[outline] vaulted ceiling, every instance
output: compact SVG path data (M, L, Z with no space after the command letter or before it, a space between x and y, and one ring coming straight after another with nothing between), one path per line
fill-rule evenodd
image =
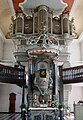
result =
M6 37L8 37L8 35L11 22L12 23L11 19L14 12L20 12L21 10L19 6L19 3L21 3L25 0L0 0L0 28ZM82 14L83 8L83 1L81 0L61 0L61 2L67 3L68 7L67 5L66 11L69 11L71 17L74 17L74 23L76 28L76 32L78 35L79 36L83 30L83 26L82 28L83 24L83 19L82 21L83 17L83 12ZM13 11L13 13L11 12ZM14 4L11 4L12 3ZM11 10L12 8L12 11Z

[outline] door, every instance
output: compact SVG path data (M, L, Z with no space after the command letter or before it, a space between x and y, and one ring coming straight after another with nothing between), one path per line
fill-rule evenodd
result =
M9 112L15 112L15 107L16 95L15 93L10 93L9 96Z

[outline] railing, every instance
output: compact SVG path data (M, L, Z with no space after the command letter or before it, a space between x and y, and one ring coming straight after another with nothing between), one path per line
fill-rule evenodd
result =
M24 68L20 69L21 68L16 68L3 65L0 64L0 82L7 83L17 84L21 84L24 83L25 79L24 81L25 72Z
M62 73L63 83L65 84L70 83L74 83L83 82L83 65L81 66L74 67L68 68L66 68L62 70L63 72Z

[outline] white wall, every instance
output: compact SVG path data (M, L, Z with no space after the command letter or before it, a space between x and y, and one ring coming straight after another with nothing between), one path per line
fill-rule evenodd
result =
M78 40L79 40L80 46L81 59L81 60L83 64L83 32L82 32Z
M78 39L74 39L71 43L69 47L70 53L70 65L72 66L76 66L80 64L81 58L80 45L79 40Z
M70 63L71 67L76 66L83 65L83 61L82 63L83 57L83 40L80 40L80 36L79 39L74 39L71 43L69 47L70 55ZM71 90L69 90L68 95L68 104L70 107L72 112L73 110L73 104L75 100L76 104L79 100L83 100L83 87L78 85L78 84L75 85L71 84ZM81 38L83 38L82 36Z
M83 32L82 32L78 39L74 39L71 43L69 47L70 53L70 62L71 66L83 65Z
M19 107L21 103L22 97L22 92L21 88L16 85L4 84L0 83L0 112L8 112L9 110L9 95L12 91L13 92L16 94L16 110L17 112L20 111L20 107ZM14 47L12 40L8 39L6 40L1 30L0 31L0 61L5 60L11 61L15 61L15 59L13 55Z
M73 111L73 106L74 100L76 104L79 100L83 100L83 87L76 85L72 85L72 88L70 92L69 93L69 97L68 104L71 108L71 111Z
M20 112L21 108L20 110L20 106L22 101L22 88L21 88L16 85L8 84L4 84L0 83L0 112L9 112L9 94L13 92L14 93L16 94L16 112ZM14 56L13 53L15 50L15 48L12 40L10 39L5 39L1 31L0 32L0 60L2 61L6 61L1 63L8 65L11 65L11 63L16 61ZM25 99L25 103L28 103L26 101ZM8 62L9 61L11 62ZM27 92L26 93L27 95ZM26 96L25 97L26 99Z
M4 46L3 59L4 60L15 61L15 57L14 57L13 53L15 50L14 44L12 40L11 39L7 39L6 41L5 39Z
M0 34L0 60L4 59L3 58L3 49L4 39L1 35L1 32Z
M6 84L0 84L0 112L9 112L9 94L13 92L14 93L16 94L16 112L20 112L20 107L22 99L22 88L21 88L16 85Z

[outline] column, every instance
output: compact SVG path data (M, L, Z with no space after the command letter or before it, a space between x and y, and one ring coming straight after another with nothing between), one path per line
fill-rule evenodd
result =
M58 87L59 89L58 85L58 81L59 83L58 79L59 81L58 74L58 69L56 60L54 60L53 63L54 64L53 67L54 74L53 81L53 94L54 94L57 101L58 101Z
M62 66L59 66L59 103L60 105L63 104L63 87L62 74ZM60 110L60 120L63 120L63 111Z

